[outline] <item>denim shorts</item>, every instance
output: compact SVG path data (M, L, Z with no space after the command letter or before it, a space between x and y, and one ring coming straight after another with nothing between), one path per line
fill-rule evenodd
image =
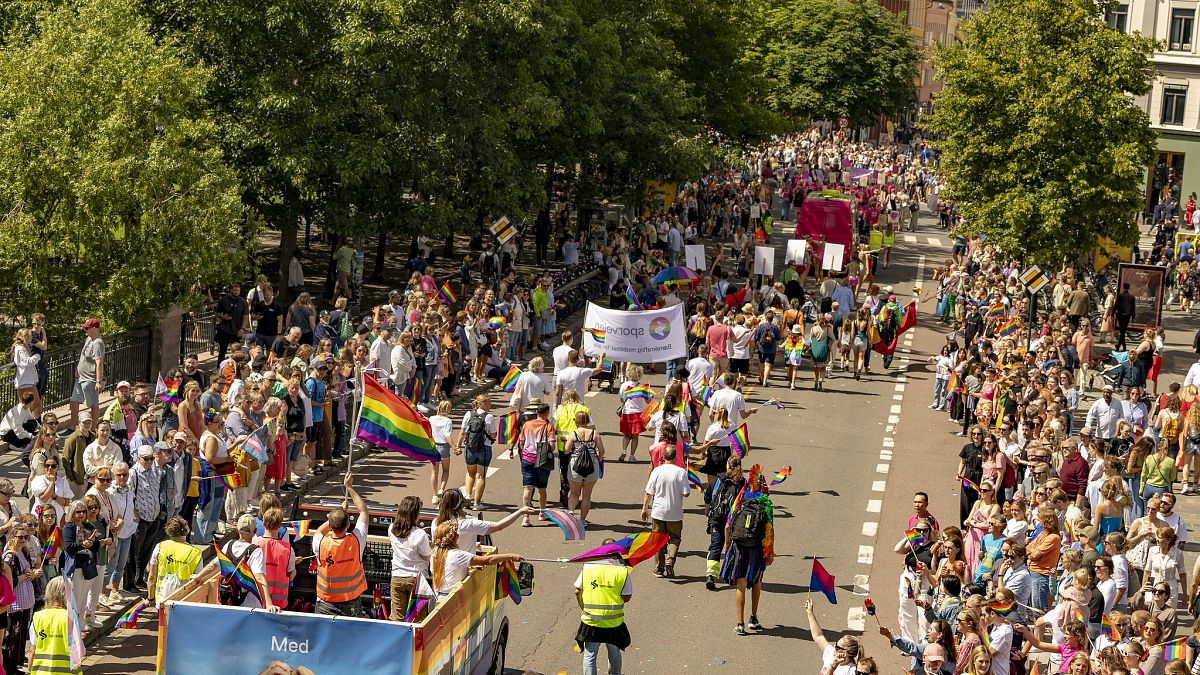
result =
M473 465L486 467L490 466L492 459L492 447L486 444L482 449L475 451L468 449L465 452L465 462L468 466Z
M435 443L435 446L443 460L449 459L451 455L451 447L449 443Z
M540 489L546 489L552 469L539 469L531 462L527 462L521 461L522 485L526 487L534 487Z
M300 455L304 442L303 440L296 440L288 443L287 448L287 453L286 457L288 462L293 462L297 461Z

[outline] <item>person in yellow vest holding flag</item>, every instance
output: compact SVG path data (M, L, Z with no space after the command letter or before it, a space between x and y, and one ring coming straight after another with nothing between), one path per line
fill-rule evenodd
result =
M624 621L624 606L631 600L633 592L630 568L625 565L619 556L614 554L613 558L585 564L575 583L577 601L582 609L581 622L576 635L576 641L583 652L583 675L596 675L598 671L597 664L600 644L606 645L609 659L609 675L619 675L622 671L622 652L631 642L630 634ZM603 544L610 544L614 539L604 539Z
M34 646L33 653L28 672L32 675L47 675L65 673L81 673L80 669L71 667L70 646L66 602L66 591L64 578L60 576L51 579L46 588L43 608L34 614L30 626L30 639Z
M890 254L895 242L895 232L893 223L889 221L885 229L882 234L882 244L884 252L884 268L888 267L890 263Z
M162 603L194 576L203 561L200 549L185 542L189 530L188 526L182 517L176 516L168 520L164 528L169 538L157 544L152 551L148 568L148 601Z
M325 523L320 526L313 537L312 548L317 552L316 613L327 615L356 617L360 611L360 597L367 589L365 573L362 562L367 542L367 527L369 516L365 502L351 486L352 476L348 471L343 483L348 497L341 508L331 511ZM352 532L348 529L349 515L346 510L351 497L359 514Z

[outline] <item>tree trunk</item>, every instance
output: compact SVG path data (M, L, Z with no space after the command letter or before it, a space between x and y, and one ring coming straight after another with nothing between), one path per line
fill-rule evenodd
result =
M382 282L384 279L384 266L387 249L387 232L381 232L378 236L378 242L373 271L369 280L375 282Z
M446 232L443 253L443 257L449 259L453 259L454 255L454 239L453 230Z
M336 269L334 259L334 253L340 245L341 236L337 234L332 234L328 236L329 248L327 259L326 276L324 286L323 297L331 303L335 286L336 274Z
M298 228L289 220L287 225L281 230L280 243L279 279L276 289L276 294L280 301L281 306L286 307L294 300L288 285L289 269L290 263L296 252L298 233Z

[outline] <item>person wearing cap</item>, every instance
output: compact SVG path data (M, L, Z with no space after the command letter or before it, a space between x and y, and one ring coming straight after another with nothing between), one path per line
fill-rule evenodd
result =
M138 416L132 405L132 387L128 381L123 380L117 383L115 390L116 398L105 411L101 421L108 421L111 426L110 431L112 440L121 448L123 458L128 461L131 457L128 451L129 441L138 428Z
M1116 436L1117 422L1124 419L1123 408L1119 400L1114 400L1114 387L1107 384L1102 389L1102 396L1093 403L1086 416L1085 425L1093 429L1095 437L1105 441L1109 441Z
M160 499L161 472L154 460L155 454L152 446L144 445L137 449L137 463L131 468L130 482L137 528L134 534L125 571L123 589L128 592L137 594L140 588L145 588L145 569L151 558L151 551L160 538L165 516Z
M270 597L266 577L265 559L261 546L255 542L257 526L255 516L244 514L236 520L236 529L237 537L225 544L221 551L237 566L243 558L247 561L257 589L258 597L244 589L240 589L241 601L238 606L250 608L263 608L259 598ZM276 614L280 609L273 603L268 603L268 610ZM230 580L235 587L238 582Z
M89 318L81 326L86 335L76 367L76 379L70 401L71 423L73 427L78 425L80 408L80 404L84 404L88 407L93 419L99 419L99 396L104 384L104 370L105 346L100 334L100 321L94 318Z
M332 429L330 421L326 419L326 402L328 394L330 372L333 362L332 354L324 353L315 357L310 364L309 374L305 381L305 388L308 394L312 423L306 430L305 454L314 460L318 470L323 471L325 466L332 462L332 448L330 434L323 434L322 429L326 426L331 433Z

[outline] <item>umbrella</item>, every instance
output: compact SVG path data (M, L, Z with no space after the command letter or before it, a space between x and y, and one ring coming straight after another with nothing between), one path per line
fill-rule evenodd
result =
M699 275L691 269L681 266L677 266L664 269L656 275L653 282L657 285L666 285L678 283L689 284L699 283L700 279Z

